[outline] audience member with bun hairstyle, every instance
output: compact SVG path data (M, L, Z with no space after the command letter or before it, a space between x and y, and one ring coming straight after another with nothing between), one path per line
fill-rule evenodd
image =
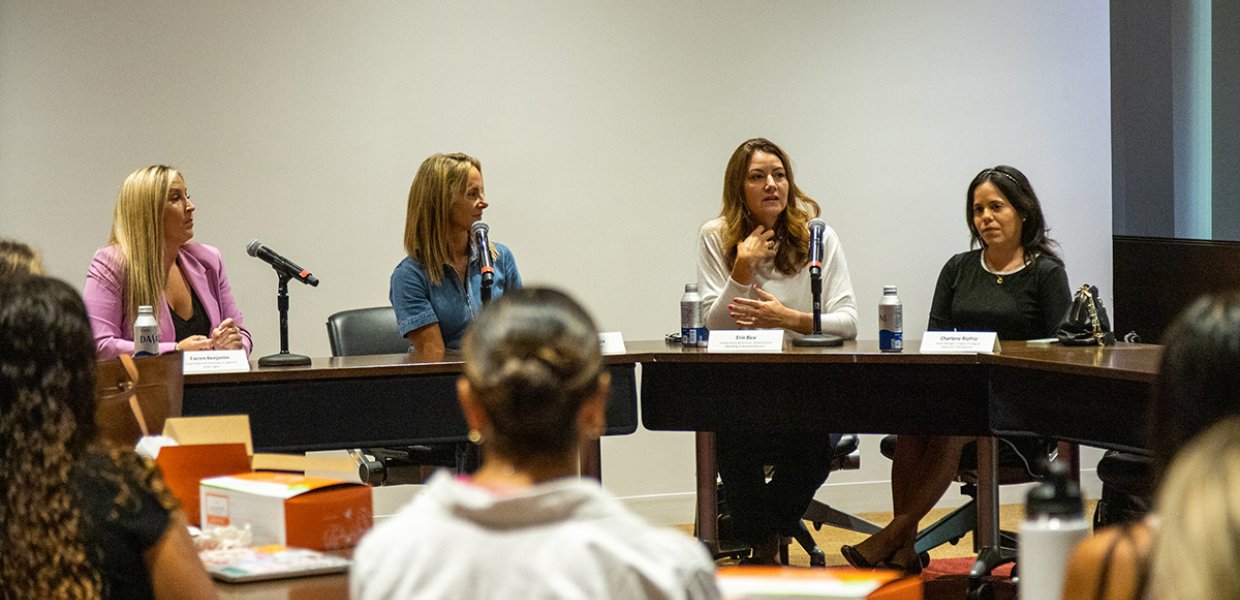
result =
M712 562L701 544L680 532L653 527L629 511L594 480L577 477L579 446L602 435L610 380L603 367L595 323L568 295L549 289L529 288L509 291L491 303L470 325L463 340L464 375L458 380L458 394L471 439L483 447L483 465L470 477L457 477L443 470L434 476L425 490L391 519L375 528L356 549L350 586L353 599L401 598L718 598Z

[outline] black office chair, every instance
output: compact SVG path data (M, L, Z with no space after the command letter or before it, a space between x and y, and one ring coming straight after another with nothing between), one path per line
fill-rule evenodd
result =
M409 351L410 342L397 332L394 308L387 306L346 310L335 313L328 317L326 324L332 355L336 357L364 355L404 353Z
M479 460L477 451L468 443L417 444L396 448L362 448L351 453L359 459L359 474L363 482L375 485L390 485L402 483L421 483L427 475L425 467L447 467L462 473L470 472L477 467ZM392 354L409 352L409 342L397 333L395 312L390 306L343 310L330 315L326 323L332 354L337 357L376 354Z
M1096 506L1093 525L1095 530L1113 524L1135 522L1145 517L1151 509L1156 488L1153 461L1150 457L1134 453L1110 450L1106 452L1097 465L1097 474L1102 483L1101 497Z
M825 554L816 542L806 526L805 521L811 522L817 531L826 525L863 533L871 534L880 530L879 526L863 519L843 512L815 499L811 502L791 538L783 537L780 541L780 562L786 565L789 561L789 540L794 538L809 556L811 566L826 567ZM747 545L726 539L726 531L730 529L730 516L726 502L726 491L720 483L717 493L720 538L718 551L714 558L743 558L749 555L750 549ZM859 436L852 434L843 434L832 451L831 471L860 469L861 461L859 446Z
M966 503L919 532L916 537L915 550L926 561L929 551L945 543L956 544L967 534L973 533L973 552L979 552L976 530L978 525L977 510L978 481L976 445L966 446L958 466L956 480L961 483L961 493L971 498ZM1048 462L1055 459L1058 448L1053 441L1040 438L1020 438L1014 439L998 438L999 458L997 468L997 480L1000 485L1031 483L1045 476ZM1018 542L1016 532L1000 531L998 548L990 563L985 565L987 573L1002 564L1015 561ZM884 436L880 444L880 452L889 459L893 457L898 436Z

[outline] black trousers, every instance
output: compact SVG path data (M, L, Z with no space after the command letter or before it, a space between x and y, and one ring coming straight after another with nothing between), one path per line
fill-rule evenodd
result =
M740 541L752 544L764 541L777 533L792 534L816 491L829 476L833 450L841 434L801 433L758 434L746 432L717 432L716 437L716 460L733 520L733 530ZM764 468L767 464L774 467L771 479L767 482Z

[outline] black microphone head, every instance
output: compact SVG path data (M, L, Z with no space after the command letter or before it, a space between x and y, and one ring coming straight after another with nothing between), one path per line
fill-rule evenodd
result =
M825 221L821 218L816 217L809 222L808 227L812 233L816 229L820 231L825 230L826 225Z
M471 234L475 237L480 233L484 234L489 233L489 226L485 223L481 221L477 221L471 225Z
M246 247L247 254L253 257L257 257L258 250L264 246L259 240L255 239L249 243Z

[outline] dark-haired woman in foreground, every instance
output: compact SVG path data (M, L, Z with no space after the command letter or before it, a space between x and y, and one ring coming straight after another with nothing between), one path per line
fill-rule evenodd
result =
M355 551L350 593L354 599L405 598L717 598L713 565L702 546L682 533L653 527L634 515L594 481L576 477L579 446L602 435L610 380L603 367L595 324L584 310L563 293L546 289L510 290L485 308L469 327L463 341L464 375L458 382L458 393L472 440L483 444L483 465L470 477L456 477L442 470L432 478L426 490L390 520L374 529Z
M214 598L214 589L194 551L186 529L186 520L155 469L130 450L110 447L95 439L95 351L90 324L81 298L71 287L58 280L12 273L0 279L0 429L0 598Z

